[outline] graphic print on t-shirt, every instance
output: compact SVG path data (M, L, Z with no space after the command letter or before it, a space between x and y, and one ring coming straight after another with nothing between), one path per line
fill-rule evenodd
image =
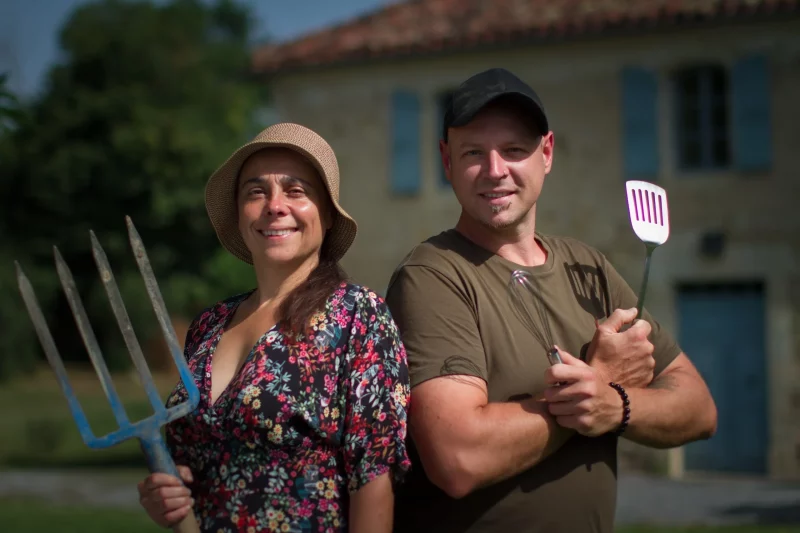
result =
M604 319L609 311L608 306L608 289L606 279L601 270L594 266L577 263L570 264L564 261L563 265L576 300L582 309L598 320Z

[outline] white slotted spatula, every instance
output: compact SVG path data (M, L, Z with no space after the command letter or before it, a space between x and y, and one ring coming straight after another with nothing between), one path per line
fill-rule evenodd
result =
M669 217L666 191L661 187L645 181L631 180L626 182L627 203L628 203L630 221L635 234L646 244L646 258L644 275L637 305L637 319L641 318L648 280L651 258L652 254L656 247L666 242L669 236Z

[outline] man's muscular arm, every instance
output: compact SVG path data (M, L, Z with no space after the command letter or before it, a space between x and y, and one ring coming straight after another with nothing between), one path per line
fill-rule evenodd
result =
M485 381L474 376L444 376L424 382L413 389L410 416L410 430L420 455L424 469L430 480L452 497L460 498L479 488L513 476L533 466L557 450L574 432L559 426L548 412L546 403L540 398L530 398L517 402L489 403Z
M710 438L715 434L717 426L717 412L715 403L704 381L686 354L682 353L647 387L627 390L630 401L631 414L628 427L623 436L628 439L643 445L658 448L667 448L679 446L693 441Z

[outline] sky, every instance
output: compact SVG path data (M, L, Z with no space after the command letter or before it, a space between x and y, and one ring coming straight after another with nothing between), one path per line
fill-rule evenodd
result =
M40 89L43 77L50 65L58 56L58 32L72 10L87 0L0 0L0 70L10 69L12 73L10 83L12 90L24 96L29 96ZM258 21L258 37L266 36L275 41L291 40L309 32L344 21L394 2L394 0L241 0L252 6Z

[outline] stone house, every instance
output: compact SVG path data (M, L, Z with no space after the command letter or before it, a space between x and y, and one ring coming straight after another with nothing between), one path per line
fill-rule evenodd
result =
M544 232L574 236L602 250L637 291L642 275L645 248L632 232L626 211L625 180L640 179L660 184L668 191L671 223L670 241L655 251L646 305L676 336L708 381L719 406L719 431L713 439L666 452L649 450L627 443L621 446L623 465L659 470L675 476L709 471L800 479L800 208L800 150L793 145L800 137L800 0L640 0L636 2L577 0L414 0L398 3L294 41L257 48L253 68L273 88L276 117L310 126L331 142L341 162L343 206L360 222L360 233L343 266L358 280L382 292L395 266L416 243L455 224L460 210L443 175L437 147L444 98L456 84L477 71L496 66L508 68L530 83L544 100L556 138L554 169L546 182L536 227Z

